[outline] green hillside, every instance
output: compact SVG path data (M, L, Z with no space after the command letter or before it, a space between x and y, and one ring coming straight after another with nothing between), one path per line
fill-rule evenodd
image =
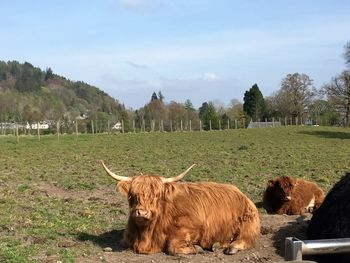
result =
M27 62L22 64L16 61L0 62L0 121L5 122L33 122L47 120L60 120L64 122L69 122L81 116L87 119L100 119L98 120L109 119L114 120L122 118L126 113L123 105L98 88L80 81L75 82L67 79L65 77L54 74L50 68L43 70Z

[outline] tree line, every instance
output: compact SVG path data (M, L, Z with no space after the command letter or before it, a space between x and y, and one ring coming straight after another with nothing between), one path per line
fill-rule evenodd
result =
M216 102L203 102L201 106L196 110L189 99L182 103L172 102L165 104L163 95L159 90L158 95L154 92L149 103L134 112L128 112L132 119L136 119L140 124L142 119L149 123L153 120L168 120L172 120L177 127L183 123L201 123L205 130L222 128L220 126L230 122L237 121L242 124L244 119L246 127L250 120L258 122L261 121L283 120L284 124L288 123L290 124L303 120L309 123L345 126L350 126L350 41L344 46L344 56L345 62L348 68L338 75L333 77L329 82L318 89L313 85L313 81L307 74L301 73L294 73L288 74L283 78L279 89L270 96L264 97L259 88L258 84L254 84L251 88L244 93L243 103L236 99L232 99L229 105L225 107L223 104Z
M152 94L148 103L136 110L129 109L97 88L82 82L73 82L55 74L48 67L44 72L27 62L21 64L15 61L5 62L0 62L0 122L35 123L39 121L48 120L54 123L60 120L61 132L74 132L74 122L79 118L79 130L88 132L92 130L93 121L100 131L105 131L112 127L106 127L122 121L124 132L139 130L143 131L162 130L174 131L179 130L205 130L238 127L246 127L250 121L259 121L284 120L284 123L292 124L293 120L309 120L307 123L350 126L350 41L344 47L345 70L332 78L329 82L318 89L314 87L311 77L303 73L295 73L287 74L282 80L279 89L269 96L264 97L256 83L244 93L243 102L233 98L228 106L216 101L205 101L197 110L189 99L182 103L174 101L165 102L165 97L161 91Z

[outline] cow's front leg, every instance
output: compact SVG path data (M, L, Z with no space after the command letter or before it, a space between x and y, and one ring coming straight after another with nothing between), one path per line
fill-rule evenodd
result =
M167 252L172 255L177 254L192 254L203 253L203 249L199 246L195 244L197 243L199 237L198 233L192 230L192 231L188 229L177 229L177 231L173 232L169 237L167 244Z

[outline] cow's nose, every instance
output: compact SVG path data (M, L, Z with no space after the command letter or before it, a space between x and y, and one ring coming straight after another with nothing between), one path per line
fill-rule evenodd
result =
M141 209L137 209L136 211L136 215L140 217L146 217L148 213L147 211Z

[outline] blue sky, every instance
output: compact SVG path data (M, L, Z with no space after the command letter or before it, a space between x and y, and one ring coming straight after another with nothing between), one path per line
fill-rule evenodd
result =
M32 0L0 0L1 15L0 20L0 60L17 60L21 62L27 61L42 68L51 67L54 73L64 76L72 80L81 80L98 87L129 107L136 109L147 103L153 92L161 90L167 102L173 101L182 102L189 98L197 108L205 101L219 101L227 105L231 99L243 100L244 92L256 82L265 97L280 89L281 80L289 73L305 73L313 79L316 89L346 68L342 55L344 46L350 39L350 1L330 0L319 1L261 0L216 0L52 0L48 1Z

